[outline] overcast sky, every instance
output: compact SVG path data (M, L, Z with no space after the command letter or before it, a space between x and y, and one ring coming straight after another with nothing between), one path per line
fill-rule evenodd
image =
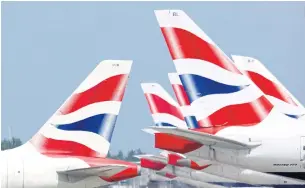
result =
M134 60L130 78L112 141L111 149L114 153L120 149L125 151L134 148L140 148L147 152L153 152L153 137L140 130L153 124L147 104L140 86L140 82L158 82L172 93L166 74L175 70L154 14L153 9L182 9L228 54L246 55L255 57L262 61L295 96L305 105L305 6L304 2L123 2L2 2L2 137L8 137L8 127L11 126L13 136L21 138L23 142L27 141L44 123L98 63L105 59L130 59Z

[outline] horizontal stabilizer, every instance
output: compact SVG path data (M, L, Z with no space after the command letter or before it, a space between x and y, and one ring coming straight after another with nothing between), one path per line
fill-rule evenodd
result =
M70 176L79 177L99 176L106 177L110 177L126 169L127 167L128 166L120 165L104 165L106 166L89 167L87 168L75 169L63 171L57 171L57 173L61 174L65 174Z
M142 155L134 155L134 157L141 159L147 159L152 161L161 163L166 164L167 164L167 158L163 156L160 156L148 154L144 154Z
M145 128L141 130L145 132L146 132L146 133L154 135L156 133L158 133L158 131L156 131L150 128Z
M173 127L157 127L153 126L155 127L149 127L152 129L159 132L177 136L184 138L188 140L196 142L205 145L221 148L230 149L241 150L246 149L250 149L258 146L262 144L261 143L255 142L244 143L226 138L209 134L201 132L190 130L181 129Z
M144 158L155 156L152 154L141 154L139 155L134 155L134 157L139 159Z

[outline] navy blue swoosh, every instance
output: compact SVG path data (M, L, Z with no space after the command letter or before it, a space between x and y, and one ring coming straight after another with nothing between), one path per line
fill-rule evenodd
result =
M210 79L198 75L190 74L183 74L185 75L180 75L180 78L182 83L191 102L195 101L195 100L204 96L216 94L225 94L237 92L250 85L238 86L227 85Z
M62 130L71 131L85 131L95 133L100 135L110 142L111 140L113 131L115 126L117 115L111 114L99 114L79 121L68 124L64 124L56 125L57 128Z

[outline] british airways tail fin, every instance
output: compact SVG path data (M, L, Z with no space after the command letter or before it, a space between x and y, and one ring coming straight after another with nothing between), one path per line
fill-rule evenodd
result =
M180 107L176 101L164 90L162 86L156 83L142 83L141 86L149 106L154 122L157 126L162 126L162 127L166 126L183 128L183 129L187 128L186 124L183 117Z
M129 74L131 69L132 61L116 60L106 60L99 63L97 67L91 73L79 86L65 102L43 126L35 136L30 140L29 144L31 144L41 153L48 155L68 155L94 157L105 157L108 152L117 117L119 113Z
M238 70L232 61L182 10L157 10L155 13L167 45L175 65L178 74L189 99L197 120L198 120L199 126L204 127L245 126L257 124L264 120L269 114L274 106L269 102L261 91L245 76Z
M180 106L181 111L183 115L188 128L193 129L199 128L196 118L194 115L194 113L190 105L190 102L184 89L178 74L176 73L168 73L168 76L173 89L177 100Z
M233 58L235 64L243 73L245 75L253 81L253 83L257 85L263 92L266 95L270 102L282 112L289 116L294 118L298 118L305 114L305 110L302 104L291 94L273 74L258 60L250 57L232 55L232 60Z

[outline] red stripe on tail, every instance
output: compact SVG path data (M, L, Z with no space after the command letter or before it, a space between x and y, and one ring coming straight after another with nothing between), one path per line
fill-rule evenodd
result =
M149 107L152 114L161 113L169 114L174 116L182 120L184 120L183 114L181 112L179 108L174 106L166 101L160 97L156 95L147 93L145 93L145 96L149 104Z
M247 73L251 80L262 90L264 94L272 96L287 103L297 106L297 105L289 95L289 94L282 90L273 82L261 75L257 73L251 71L247 71Z
M75 156L96 157L106 157L104 156L100 156L100 154L94 150L82 144L76 142L63 140L58 140L46 137L39 133L35 135L33 139L31 139L31 142L34 146L41 154L49 156L56 155Z
M122 101L128 76L129 75L123 74L119 75L117 75L106 79L101 82L93 87L81 93L74 94L60 110L61 114L68 114L86 106L95 103L105 101Z
M177 99L180 106L189 106L190 104L190 102L187 96L186 92L183 87L182 85L176 84L172 84L173 89Z
M163 34L169 50L173 60L180 59L185 59L189 58L194 59L200 59L216 65L222 68L235 73L241 74L239 70L232 64L229 58L225 56L221 51L211 44L205 41L201 38L186 30L178 28L164 27L160 27Z
M198 122L201 127L211 127L211 132L217 132L225 127L232 126L246 126L258 124L266 118L272 110L273 106L268 100L265 96L261 96L261 97L249 103L238 104L227 106L215 112L207 118L199 120Z

